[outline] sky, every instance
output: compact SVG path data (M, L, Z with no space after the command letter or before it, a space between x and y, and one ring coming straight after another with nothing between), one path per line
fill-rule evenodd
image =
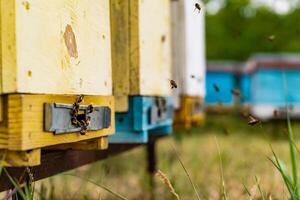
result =
M278 13L280 14L284 14L290 11L296 4L299 0L252 0L252 4L256 7L257 6L264 5L268 6L273 9ZM210 0L206 6L206 10L207 9L209 13L213 14L217 12L222 6L223 0Z

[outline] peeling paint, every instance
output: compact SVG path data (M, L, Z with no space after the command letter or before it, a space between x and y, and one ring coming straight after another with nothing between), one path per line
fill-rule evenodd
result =
M67 47L68 52L69 56L74 58L78 58L77 46L76 39L75 35L71 26L71 25L68 24L65 29L64 35L63 35L66 47Z

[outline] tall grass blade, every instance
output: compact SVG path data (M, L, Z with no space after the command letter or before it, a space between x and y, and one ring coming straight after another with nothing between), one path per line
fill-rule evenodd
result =
M248 189L244 183L243 184L244 190L245 190L247 195L248 195L249 200L253 200L251 193Z
M185 173L187 176L191 185L192 185L193 189L198 200L201 200L200 196L196 188L196 186L193 182L188 171L187 170L182 161L174 146L172 145L173 150L176 155L177 158L185 172Z
M105 186L102 185L92 180L82 177L71 174L62 174L65 175L75 177L90 183L95 185L105 190L112 195L118 198L119 199L124 200L128 200L127 198L111 190Z
M9 179L10 181L14 186L17 190L17 191L24 200L27 200L28 199L26 195L22 190L19 184L18 182L17 184L17 181L13 179L5 168L3 168L3 170L6 175Z
M221 154L220 148L216 137L215 135L215 140L218 152L220 167L221 180L222 184L222 195L224 200L227 200L227 196L225 184L224 177L223 168L223 164Z
M294 135L291 123L290 115L288 107L288 89L286 76L284 72L283 73L283 78L285 95L286 109L287 119L288 137L289 142L290 154L292 169L293 182L294 194L295 194L297 199L299 199L299 191L298 178L297 163L295 155Z
M287 170L284 166L282 162L280 162L277 156L271 146L272 153L273 155L273 159L269 158L269 159L272 163L277 169L280 173L282 177L289 192L292 199L295 199L294 194L293 188L293 184L289 174Z
M266 200L264 195L260 186L259 181L257 177L258 176L255 176L255 180L259 191L261 196L261 198L262 200Z
M0 161L0 174L1 176L4 166L2 164L6 157L6 150L4 154L3 152L3 155Z
M176 197L177 200L180 200L180 197L179 196L175 190L169 179L165 173L164 173L160 170L159 170L156 172L156 176L159 177L168 188L171 194Z

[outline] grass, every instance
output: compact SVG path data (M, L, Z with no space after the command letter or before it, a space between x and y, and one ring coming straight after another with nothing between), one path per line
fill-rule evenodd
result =
M285 167L287 172L291 168L289 142L284 134L286 130L286 122L264 123L262 127L257 126L249 127L243 119L213 115L208 117L207 126L199 129L194 129L186 133L182 133L181 137L163 139L158 144L158 169L167 174L171 184L182 200L189 199L195 199L195 190L191 185L178 159L179 156L196 188L201 199L221 199L224 195L222 178L226 184L226 198L230 200L235 199L270 199L288 199L290 195L288 188L284 184L281 173L267 158L274 160L274 156L270 148L271 143L279 163L283 169L283 163L288 163ZM151 198L151 192L149 186L149 178L146 172L146 160L145 148L142 147L112 158L79 168L70 172L86 179L92 179L96 183L106 187L130 200ZM50 188L46 195L52 195L52 199L93 199L103 199L108 200L116 198L109 193L92 184L88 184L84 181L70 177L59 175L54 177L37 182L37 190L43 187ZM154 193L157 199L175 199L168 189L160 179L154 178L156 187ZM293 127L295 133L293 142L298 146L300 145L299 135L300 125L296 122ZM223 179L220 171L220 157L222 162ZM215 140L216 136L220 148L219 152ZM296 153L295 161L299 161L300 156ZM276 136L272 135L272 130L277 130ZM177 152L169 145L174 144ZM259 177L259 185L254 177Z
M298 184L295 180L299 171L295 163L299 162L300 155L296 147L300 145L300 123L293 121L293 130L290 123L287 130L286 122L264 123L262 127L258 126L250 127L244 119L234 117L210 115L206 126L202 128L196 128L190 131L178 133L180 137L169 138L161 140L158 144L158 168L166 174L173 189L182 200L189 199L229 199L271 199L297 199L297 192ZM146 155L145 148L142 147L115 157L76 169L67 173L76 174L76 178L70 176L60 175L36 182L36 193L40 199L103 199L107 200L120 198L118 199L151 199L151 191L149 185L149 177L146 172ZM155 186L154 195L159 199L172 199L177 198L171 193L169 188L158 178L154 178ZM29 195L30 191L23 190L24 195ZM290 153L293 146L294 154ZM277 131L274 136L273 130Z

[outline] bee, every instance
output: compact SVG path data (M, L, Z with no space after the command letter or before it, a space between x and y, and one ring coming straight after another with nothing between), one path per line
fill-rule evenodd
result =
M220 92L220 89L218 85L217 84L213 84L213 89L214 87L215 92Z
M193 79L196 78L195 75L191 75L192 80Z
M270 35L269 37L268 35L268 40L271 42L275 40L276 39L275 35Z
M176 82L175 81L171 79L172 80L169 80L171 88L172 89L177 88L178 87Z
M258 124L262 122L261 121L253 116L249 114L248 117L248 125L253 126Z
M239 90L237 89L232 89L231 92L233 95L238 97L242 95L241 94Z
M200 13L201 9L201 7L199 3L195 3L194 7L195 5L195 9L193 10L198 10L198 13Z
M88 113L92 113L94 110L94 108L92 104L91 103L88 107Z

